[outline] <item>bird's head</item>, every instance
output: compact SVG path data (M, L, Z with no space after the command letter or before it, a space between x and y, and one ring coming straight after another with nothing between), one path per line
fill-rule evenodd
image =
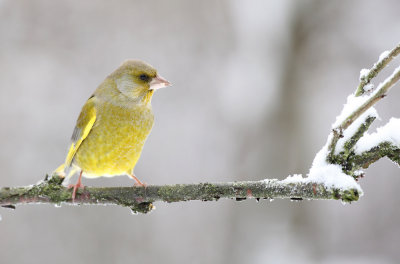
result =
M150 65L142 61L138 60L127 60L116 70L110 75L114 80L117 89L123 94L128 97L132 99L138 99L146 97L148 95L152 95L154 91L160 88L166 87L171 85L170 83L159 75L158 75L156 70Z

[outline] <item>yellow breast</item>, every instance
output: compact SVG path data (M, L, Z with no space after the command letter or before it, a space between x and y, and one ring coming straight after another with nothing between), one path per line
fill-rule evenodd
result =
M141 154L144 143L151 130L154 122L154 118L150 104L139 104L128 108L114 105L105 102L97 111L96 121L92 129L77 151L73 164L83 170L85 177L110 176L133 173L132 172Z

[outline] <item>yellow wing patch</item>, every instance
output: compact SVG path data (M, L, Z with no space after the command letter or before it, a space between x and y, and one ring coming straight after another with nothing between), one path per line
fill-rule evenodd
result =
M89 134L96 120L96 110L94 100L95 102L95 97L93 96L88 99L88 100L83 107L77 121L76 127L75 128L71 140L72 142L66 158L65 165L65 170L67 174L69 170L72 163L74 157L79 147L83 141Z

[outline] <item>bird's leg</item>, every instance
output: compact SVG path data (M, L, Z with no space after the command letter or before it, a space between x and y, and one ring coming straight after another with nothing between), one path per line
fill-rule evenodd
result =
M146 183L142 183L134 174L134 173L128 175L133 178L135 180L135 184L133 185L137 186L141 186L146 187Z
M81 181L82 179L82 175L83 171L81 170L77 183L74 185L72 184L68 186L69 190L71 188L73 188L72 198L72 202L74 202L76 196L76 192L78 188L84 188L84 186Z

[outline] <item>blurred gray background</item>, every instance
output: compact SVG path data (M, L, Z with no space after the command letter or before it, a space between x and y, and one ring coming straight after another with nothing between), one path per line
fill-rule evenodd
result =
M357 87L360 69L372 66L381 52L395 46L400 40L399 1L264 1L189 1L185 0L155 1L60 1L0 0L0 150L1 186L17 186L36 183L63 162L75 122L83 104L101 81L127 58L142 59L155 66L174 86L157 92L153 100L156 122L135 171L138 177L149 184L188 183L212 181L257 180L268 178L283 178L292 173L307 173L316 152L324 145L331 126L348 96ZM287 200L237 202L225 199L217 202L156 203L157 210L148 215L132 215L127 208L94 206L88 207L66 206L20 206L14 211L0 209L0 263L308 263L397 263L400 259L399 169L388 160L381 160L370 168L361 183L365 194L359 202L344 206L338 201L291 202ZM399 86L377 107L382 119L375 126L384 124L390 116L398 116ZM126 177L116 177L111 179L83 180L86 185L107 186L132 185L133 181Z

